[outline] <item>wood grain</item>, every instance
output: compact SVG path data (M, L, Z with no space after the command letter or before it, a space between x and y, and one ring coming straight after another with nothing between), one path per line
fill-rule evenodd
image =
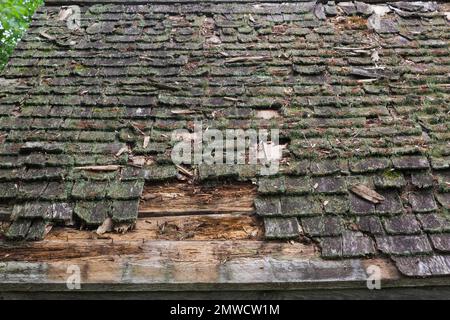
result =
M254 206L254 200L256 196L256 186L250 183L241 183L233 182L233 184L222 183L218 184L204 184L200 185L184 183L170 183L150 185L145 186L139 209L139 217L158 216L191 214L226 213L252 213L255 211Z
M150 240L262 240L263 236L263 223L261 219L255 215L239 214L214 214L210 215L198 215L159 217L138 218L134 230L128 232L124 234L112 233L105 234L100 237L93 231L82 231L70 228L53 228L51 232L46 236L46 240L52 240L101 239L111 239L115 241Z
M344 283L361 282L366 279L365 266L358 260L325 261L320 258L315 246L296 243L253 241L127 241L85 240L78 239L66 241L48 241L10 245L0 241L0 249L3 255L0 267L4 272L0 287L9 283L38 284L66 284L68 266L77 265L81 271L82 285L92 284L144 286L147 290L173 289L178 290L209 288L225 285L242 290L251 288L274 288L307 285L314 281L318 285L325 283Z

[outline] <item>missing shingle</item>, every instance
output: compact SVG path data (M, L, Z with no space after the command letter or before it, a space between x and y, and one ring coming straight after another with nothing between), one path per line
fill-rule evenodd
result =
M136 229L140 232L145 229L149 232L149 236L157 239L172 240L236 240L243 239L262 240L264 232L262 219L254 214L254 200L256 196L256 187L250 182L228 181L210 181L206 183L197 184L190 182L166 181L168 182L147 184L144 188L139 207L139 217Z
M139 217L158 216L169 216L193 214L227 214L231 213L252 214L254 211L254 200L256 196L256 187L250 182L213 182L198 184L189 183L171 182L152 184L147 184L144 188L139 208Z

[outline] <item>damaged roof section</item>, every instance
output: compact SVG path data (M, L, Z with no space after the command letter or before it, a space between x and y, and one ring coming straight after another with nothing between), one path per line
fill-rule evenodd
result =
M448 4L429 2L370 4L359 2L328 3L295 1L276 2L218 1L185 2L181 1L110 2L98 5L85 0L64 4L51 0L35 14L30 29L16 50L0 78L0 217L14 221L6 236L13 239L42 240L52 224L100 226L109 216L118 230L136 220L140 198L145 183L159 183L180 178L179 170L171 161L171 134L174 129L192 128L195 120L202 120L204 127L220 129L278 128L286 144L279 174L260 177L256 166L244 165L200 165L192 170L200 183L209 180L252 180L257 183L256 213L265 219L266 239L305 239L318 243L323 259L340 259L382 255L391 257L404 275L427 276L450 274L450 221L447 213L450 208L449 83L450 62ZM68 28L69 4L79 4L81 21L79 28Z

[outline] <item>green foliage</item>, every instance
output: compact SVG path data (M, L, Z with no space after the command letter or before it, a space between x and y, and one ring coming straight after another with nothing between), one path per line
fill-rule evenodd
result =
M0 71L6 63L9 56L27 28L30 20L33 14L38 7L43 4L44 0L0 0Z

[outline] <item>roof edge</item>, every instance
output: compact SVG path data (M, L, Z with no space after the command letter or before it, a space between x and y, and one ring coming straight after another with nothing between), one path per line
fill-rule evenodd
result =
M296 3L319 2L327 2L325 1L303 0L45 0L45 5L71 5L82 4L86 5L103 4L124 4L128 5L143 4L174 4L181 3L179 4L196 3L264 3ZM359 2L372 4L376 4L397 2L398 1L375 0L363 0ZM335 3L344 2L353 2L350 0L334 0ZM401 2L418 2L413 0L405 0ZM442 2L440 1L431 1L425 0L419 2Z

